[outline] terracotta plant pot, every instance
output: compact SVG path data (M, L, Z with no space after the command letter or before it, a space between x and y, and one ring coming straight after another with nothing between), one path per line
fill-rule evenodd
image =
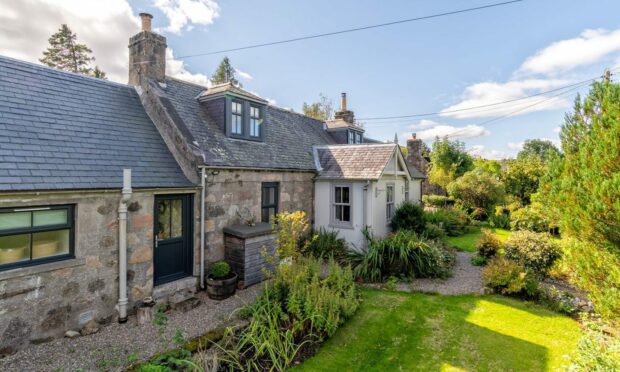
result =
M238 276L232 272L232 276L230 278L222 279L214 279L210 277L207 278L206 283L207 294L209 298L217 300L222 300L227 298L231 296L235 293L236 289Z

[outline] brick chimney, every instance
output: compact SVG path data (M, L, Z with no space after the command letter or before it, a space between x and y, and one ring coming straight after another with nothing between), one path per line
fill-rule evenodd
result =
M348 123L353 125L354 123L354 115L353 111L351 111L347 110L347 100L346 93L341 93L341 106L339 111L335 112L335 119L341 119Z
M164 82L165 78L166 38L151 31L151 21L153 16L147 13L140 13L141 23L141 31L129 39L129 77L128 81L129 85L144 86L151 78L159 82Z

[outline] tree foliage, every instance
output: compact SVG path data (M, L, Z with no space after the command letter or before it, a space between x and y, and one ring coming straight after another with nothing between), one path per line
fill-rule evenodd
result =
M531 196L538 191L540 180L547 172L547 166L541 158L533 156L512 160L508 162L506 171L503 175L503 179L505 184L506 192L519 198L523 204L528 205L531 201Z
M460 199L467 208L474 209L479 208L484 209L488 214L499 203L504 199L504 187L503 183L497 180L497 178L487 173L478 171L469 171L461 177L447 185L447 191L452 198Z
M521 151L517 155L517 159L523 160L521 159L535 158L539 159L544 162L547 162L557 157L562 156L559 150L550 140L534 139L530 139L526 140Z
M236 70L232 65L229 58L226 55L222 60L214 73L211 78L211 82L214 84L221 84L229 82L238 87L243 87L236 77Z
M492 160L481 158L474 158L474 169L483 172L490 174L497 177L500 177L502 173L502 167L501 163L497 160Z
M333 108L333 101L321 93L319 96L319 100L316 102L308 104L309 103L304 102L302 107L302 111L304 115L323 121L328 120L333 118L334 109Z
M43 52L43 57L38 60L48 66L62 70L91 76L103 79L106 79L106 74L98 66L92 67L92 63L95 61L95 57L91 55L92 50L85 45L77 42L77 35L69 28L67 24L62 24L58 31L50 36L48 40L50 46Z
M542 188L543 198L549 206L558 210L564 232L598 244L610 247L616 254L620 255L620 85L608 82L594 84L583 102L579 96L575 101L573 112L567 115L560 136L564 158L554 160L550 167L550 175L546 178Z
M441 139L438 136L434 141L430 155L431 163L428 176L429 181L445 188L448 184L464 174L473 168L473 158L466 152L464 143L459 141L450 141L447 136Z

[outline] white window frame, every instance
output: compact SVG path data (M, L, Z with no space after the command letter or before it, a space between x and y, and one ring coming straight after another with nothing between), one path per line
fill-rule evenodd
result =
M394 214L395 210L395 184L393 183L387 183L386 186L386 219L388 223L392 221L391 220ZM390 193L389 193L388 189L391 189L392 200L388 199Z
M331 184L330 213L330 226L337 228L344 228L353 229L353 185L351 184L333 183L335 184ZM336 188L348 188L349 192L349 198L348 203L341 202L337 204L335 198L336 194ZM341 207L344 206L349 206L349 221L340 221L336 220L336 207Z

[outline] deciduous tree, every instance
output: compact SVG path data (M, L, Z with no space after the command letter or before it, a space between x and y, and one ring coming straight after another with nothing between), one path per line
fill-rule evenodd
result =
M319 100L316 102L308 104L309 103L304 102L302 107L302 111L304 115L323 121L332 119L334 111L333 106L333 101L321 93L319 96Z

